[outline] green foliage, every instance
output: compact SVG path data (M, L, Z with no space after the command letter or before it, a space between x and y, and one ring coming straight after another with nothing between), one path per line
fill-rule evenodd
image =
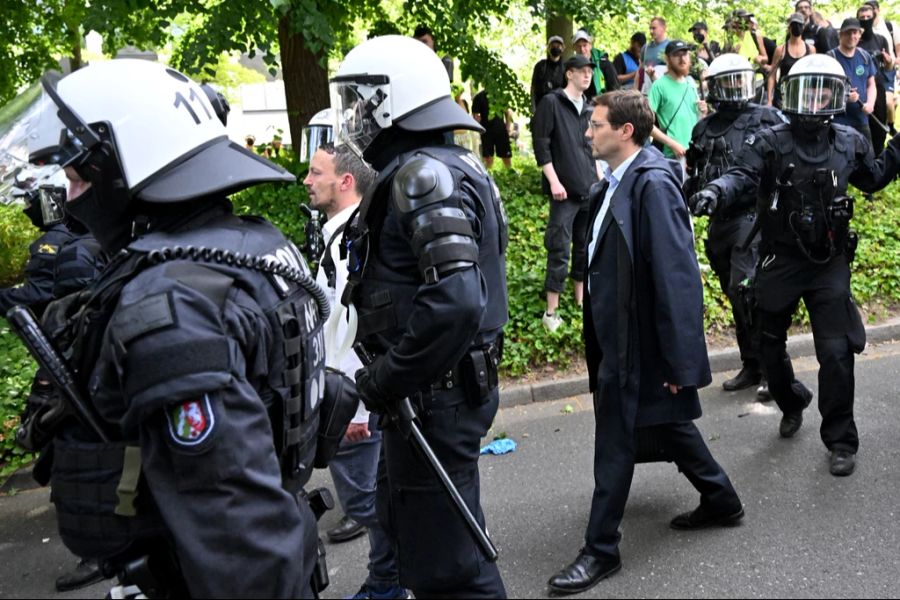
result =
M15 434L19 421L19 417L30 389L31 382L36 366L16 336L10 332L5 320L0 319L0 483L30 461L34 457L15 445Z
M39 231L31 225L30 221L18 205L0 205L0 287L6 287L14 284L20 280L29 252L28 247L31 242L38 237Z
M877 317L879 310L900 303L900 238L900 183L895 182L882 192L875 195L875 199L870 202L862 200L862 194L858 193L852 227L861 237L852 270L851 287L856 301L868 308L872 317Z
M503 367L507 374L517 376L528 372L535 366L554 365L565 369L581 351L581 313L574 303L572 289L567 289L561 296L559 313L564 323L552 334L548 334L541 324L541 317L546 307L544 288L546 253L543 242L545 226L549 216L548 198L541 192L541 173L532 160L527 161L516 158L513 171L497 167L492 173L501 192L510 223L510 239L507 251L507 277L510 319L505 329Z
M237 214L257 215L264 216L274 224L292 241L300 248L305 240L304 228L308 220L300 208L300 204L308 204L309 200L307 190L301 183L306 176L307 165L297 162L291 153L283 153L282 156L270 159L297 175L297 183L287 184L269 184L251 187L231 197Z

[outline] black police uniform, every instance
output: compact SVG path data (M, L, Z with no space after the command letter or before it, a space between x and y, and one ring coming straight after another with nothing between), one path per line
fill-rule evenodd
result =
M745 368L756 374L760 371L758 345L751 331L751 316L740 292L741 283L752 277L758 258L758 236L745 245L756 220L756 197L751 193L737 199L727 210L716 211L710 218L705 246L708 260L731 304L741 360ZM778 110L750 103L741 108L721 104L717 111L701 120L694 128L688 153L689 177L685 191L688 196L719 176L735 163L735 158L746 138L762 129L786 122Z
M144 590L200 597L309 597L318 541L315 519L300 490L312 468L324 371L322 321L310 293L292 281L285 268L267 268L257 256L309 273L297 250L273 227L261 219L235 217L226 201L209 201L203 208L174 219L120 251L78 304L53 303L44 323L66 349L81 385L113 441L105 444L73 422L53 439L52 491L62 539L69 549L81 557L98 559L109 574L126 569L126 579ZM149 555L149 565L135 562Z
M414 135L367 158L380 173L372 195L361 204L359 220L347 235L368 227L368 255L360 281L351 256L350 295L359 313L358 340L378 359L357 377L357 384L368 405L378 398L388 404L408 396L417 407L424 434L477 520L483 524L477 463L481 438L489 430L498 407L497 369L502 328L508 319L505 271L506 220L497 189L476 157L458 146L439 146L440 134L431 137L438 144L417 144ZM391 424L384 429L383 453L376 494L379 519L397 546L400 583L419 597L505 597L505 590L496 565L485 561L476 543L435 476L399 428ZM351 255L360 253L359 240L351 242Z
M20 305L29 307L39 317L48 303L54 299L54 284L57 261L63 248L77 237L62 224L57 224L52 226L29 246L29 258L25 267L23 284L19 286L0 289L0 317L4 316L13 306Z
M868 193L884 188L900 170L900 140L894 138L882 156L875 160L870 144L856 130L832 123L810 130L788 124L778 125L748 138L731 169L708 186L719 193L722 211L756 191L760 200L759 211L761 222L760 262L756 277L756 293L761 322L761 349L771 393L785 415L800 415L813 394L796 380L785 347L788 327L802 297L809 312L819 366L819 408L822 414L821 439L831 451L857 452L858 438L853 416L854 389L853 354L861 352L865 343L865 331L850 291L850 268L854 235L848 230L853 204L846 196L848 182Z

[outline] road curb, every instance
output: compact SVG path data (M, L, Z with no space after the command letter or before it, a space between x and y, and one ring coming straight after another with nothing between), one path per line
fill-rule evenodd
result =
M534 402L551 401L589 393L587 375L506 387L501 387L500 398L500 409L530 404ZM715 373L740 369L741 363L737 346L709 352L710 368ZM869 344L900 340L900 317L882 324L866 328L867 340ZM812 333L790 336L787 345L789 354L795 358L815 355Z

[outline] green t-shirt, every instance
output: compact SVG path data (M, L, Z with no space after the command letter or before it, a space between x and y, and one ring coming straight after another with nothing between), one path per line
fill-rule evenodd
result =
M651 107L656 114L659 128L666 134L674 139L686 149L689 145L693 128L700 119L697 93L692 81L687 77L679 83L667 74L654 82L651 88L648 99ZM664 150L664 154L669 157L675 156L667 145Z

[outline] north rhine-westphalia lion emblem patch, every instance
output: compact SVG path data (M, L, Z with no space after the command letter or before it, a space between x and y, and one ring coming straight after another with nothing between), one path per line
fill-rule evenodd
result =
M204 395L202 399L192 400L168 406L167 411L167 416L170 434L175 443L185 446L195 446L200 444L209 437L215 427L215 420L208 395Z

